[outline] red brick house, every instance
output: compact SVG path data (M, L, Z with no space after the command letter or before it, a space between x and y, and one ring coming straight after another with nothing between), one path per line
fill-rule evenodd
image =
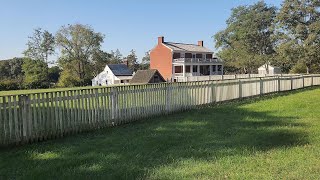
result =
M181 77L198 76L221 75L223 74L223 62L217 58L214 57L214 53L209 49L203 46L203 41L198 41L198 44L187 44L181 43L165 42L163 37L158 37L158 43L155 48L152 49L150 53L150 69L157 69L165 79L172 80Z

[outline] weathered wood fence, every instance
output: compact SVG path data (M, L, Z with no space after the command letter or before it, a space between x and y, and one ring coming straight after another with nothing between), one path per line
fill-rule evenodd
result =
M194 82L172 83L122 86L51 92L26 94L5 96L0 96L0 146L6 146L12 144L19 144L46 140L80 132L128 123L136 120L193 108L197 106L235 99L265 94L275 92L285 91L318 85L320 85L320 75L305 75L307 76L252 78L248 79Z
M300 74L278 74L274 75L260 74L236 74L232 75L217 75L203 76L199 76L181 77L176 77L176 81L179 82L188 82L201 81L205 81L222 80L241 79L254 78L274 77L280 76L283 77L300 76Z

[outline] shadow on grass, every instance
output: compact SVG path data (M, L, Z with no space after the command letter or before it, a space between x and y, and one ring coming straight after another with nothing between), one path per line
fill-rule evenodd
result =
M1 151L1 161L6 163L0 163L0 172L4 178L24 177L29 178L38 177L36 178L57 177L62 176L66 178L97 178L102 177L115 179L144 178L155 168L168 165L184 159L190 159L210 161L214 161L229 156L240 155L249 156L257 152L268 151L272 149L285 148L308 144L307 134L300 129L306 124L296 123L297 117L275 117L272 112L258 112L239 107L241 104L254 101L250 99L237 103L230 103L176 114L142 121L115 128L105 129L95 133L89 133L63 139L40 143Z

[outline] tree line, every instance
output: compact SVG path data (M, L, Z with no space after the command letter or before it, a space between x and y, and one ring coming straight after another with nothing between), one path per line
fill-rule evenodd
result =
M320 1L316 0L284 0L280 8L271 5L267 5L264 1L260 1L252 5L246 6L240 6L232 9L232 14L226 22L228 27L214 35L215 43L216 47L219 51L218 56L225 61L225 70L229 73L256 73L258 67L264 64L272 64L281 68L283 73L320 73Z
M101 46L105 38L103 34L94 31L92 27L88 25L77 24L69 25L63 26L54 34L46 30L39 28L34 30L33 34L28 38L27 47L23 53L24 57L4 61L0 61L0 90L24 89L58 87L70 87L91 85L91 79L101 72L107 64L115 64L126 63L131 70L136 71L139 69L148 69L150 60L148 51L140 64L134 50L132 50L128 56L124 57L119 50L108 52L102 50ZM51 59L55 55L58 57L53 63ZM49 67L50 64L56 65Z
M259 66L266 64L267 69L269 64L281 67L283 73L320 73L320 1L316 0L284 0L280 8L275 6L266 4L263 0L252 5L244 6L239 6L232 9L231 15L226 22L227 27L214 35L216 48L219 50L218 55L225 63L225 72L234 74L251 73L256 73ZM61 27L55 34L41 28L35 29L32 35L28 38L27 47L23 53L25 57L21 58L16 58L6 61L0 61L0 90L9 89L14 89L58 87L64 87L85 86L91 84L91 79L103 70L106 64L113 64L126 63L131 70L135 71L139 69L148 69L150 61L149 53L146 54L141 63L137 62L137 57L134 50L131 50L130 54L124 57L119 50L108 52L102 50L101 46L105 39L104 35L95 31L90 25L76 24L70 24ZM53 54L58 57L55 61L56 66L50 66Z

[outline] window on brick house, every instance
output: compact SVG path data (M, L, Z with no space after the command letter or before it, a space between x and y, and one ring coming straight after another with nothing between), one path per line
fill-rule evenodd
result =
M212 54L206 54L206 59L212 59L213 55L212 57Z
M174 53L173 55L173 59L179 59L181 56L181 54L179 53Z
M202 54L196 54L196 58L202 59L200 58L202 58Z
M192 58L192 54L190 53L185 53L185 58Z
M175 73L182 73L182 66L175 66Z

